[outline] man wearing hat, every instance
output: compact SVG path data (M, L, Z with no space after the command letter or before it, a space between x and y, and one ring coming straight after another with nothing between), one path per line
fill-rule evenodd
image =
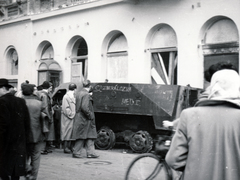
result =
M44 150L43 149L42 154L49 154L47 153L52 152L47 146L55 140L55 133L54 126L53 115L52 102L51 95L50 97L49 92L52 88L51 84L47 81L44 81L42 85L40 86L43 88L41 92L38 94L40 94L39 97L42 102L43 109L42 113L43 112L48 119L48 128L49 132L46 133L46 139L47 143Z
M27 140L27 169L30 173L28 175L30 180L36 180L37 178L40 163L41 151L43 149L44 145L43 141L45 140L45 134L44 134L42 125L41 120L42 103L37 96L33 93L36 86L32 84L23 84L22 89L23 99L25 99L29 111L30 119L30 123Z
M180 117L176 131L172 140L170 148L165 158L168 165L172 168L179 171L183 171L183 180L239 180L240 174L240 138L239 134L240 130L240 101L239 97L240 79L239 75L235 70L229 69L224 69L216 72L212 75L209 89L208 98L200 101L194 107L183 110Z
M21 84L21 89L17 92L15 94L16 97L18 97L22 98L23 94L22 93L22 89L23 85L28 84L29 84L29 81L27 80Z
M25 175L26 146L27 127L29 127L30 118L29 117L28 109L26 105L25 100L14 96L13 94L9 93L9 90L12 86L9 84L7 79L0 79L0 179L5 180L11 179L12 180L18 180L20 177Z
M95 150L94 141L97 137L95 118L93 106L89 92L91 85L91 81L87 80L83 82L83 88L80 92L76 94L76 114L74 119L73 130L73 134L71 138L76 139L73 154L73 158L83 158L82 151L84 147L84 145L86 146L87 158L98 158L99 156L95 154Z

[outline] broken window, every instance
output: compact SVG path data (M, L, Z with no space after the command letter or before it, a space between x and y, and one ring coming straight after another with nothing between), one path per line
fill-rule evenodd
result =
M157 26L153 32L151 39L150 51L151 53L151 78L152 84L169 84L167 85L177 84L177 66L178 62L177 57L177 40L175 31L170 26L165 24L166 25L161 25Z
M152 84L169 84L167 85L173 84L177 84L177 51L168 51L162 52L158 51L160 52L154 52L152 53L151 70L151 74Z

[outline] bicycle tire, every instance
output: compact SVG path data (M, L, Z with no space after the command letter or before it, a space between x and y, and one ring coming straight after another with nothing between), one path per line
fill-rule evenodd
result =
M164 159L162 159L158 156L154 154L150 153L146 153L138 156L132 161L128 167L127 171L125 175L125 180L141 180L139 179L148 180L158 179L161 180L172 180L172 172L170 168L167 164Z

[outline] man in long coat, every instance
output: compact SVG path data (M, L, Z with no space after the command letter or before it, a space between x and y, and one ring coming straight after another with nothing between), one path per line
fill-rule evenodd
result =
M239 95L240 81L238 73L233 70L221 70L214 73L211 79L211 83L209 92L208 99L200 101L196 104L196 106L182 111L178 125L169 150L166 156L166 161L170 167L176 170L183 171L183 180L239 180L240 176L240 138L239 134L240 130L240 102Z
M52 141L53 142L55 139L55 131L54 126L53 115L52 100L49 94L49 90L51 89L51 85L48 81L44 81L42 85L41 85L43 89L42 90L39 94L40 97L39 97L42 102L43 110L42 112L45 114L48 120L47 127L48 125L48 132L46 134L46 139L47 143L45 147L45 150L41 153L43 154L47 154L49 152L53 152L48 147Z
M22 98L25 99L28 109L30 117L30 122L27 139L27 168L29 180L31 177L31 180L36 180L38 175L39 166L40 166L41 151L44 146L45 135L43 131L42 123L41 119L42 103L37 96L37 95L33 94L35 85L31 84L26 84L22 86L22 94L23 94Z
M29 127L28 121L30 121L29 116L28 110L26 105L25 100L15 96L9 92L9 88L12 86L8 84L8 79L0 79L0 179L5 180L9 180L11 175L11 180L18 180L20 177L25 175L26 146L27 127Z
M74 121L73 136L71 138L76 139L73 153L73 157L76 158L81 158L83 157L81 153L83 149L85 143L86 146L87 158L95 158L99 157L99 156L95 154L95 150L94 141L97 137L97 133L96 128L94 111L93 106L89 92L90 86L90 81L88 80L83 83L83 87L84 87L80 92L76 94L76 113Z
M61 139L64 143L64 153L71 153L71 149L70 144L72 139L73 123L76 112L76 110L75 105L76 107L75 100L75 95L74 93L76 88L77 88L76 84L72 83L70 84L69 85L69 91L63 96L62 105L61 124Z

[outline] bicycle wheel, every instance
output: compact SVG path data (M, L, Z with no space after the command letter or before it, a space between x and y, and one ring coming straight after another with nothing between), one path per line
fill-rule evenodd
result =
M150 153L145 153L147 154L143 154L136 157L130 164L125 175L125 180L151 180L155 179L162 180L172 180L172 175L171 171L169 167L164 160L161 160L160 157Z

